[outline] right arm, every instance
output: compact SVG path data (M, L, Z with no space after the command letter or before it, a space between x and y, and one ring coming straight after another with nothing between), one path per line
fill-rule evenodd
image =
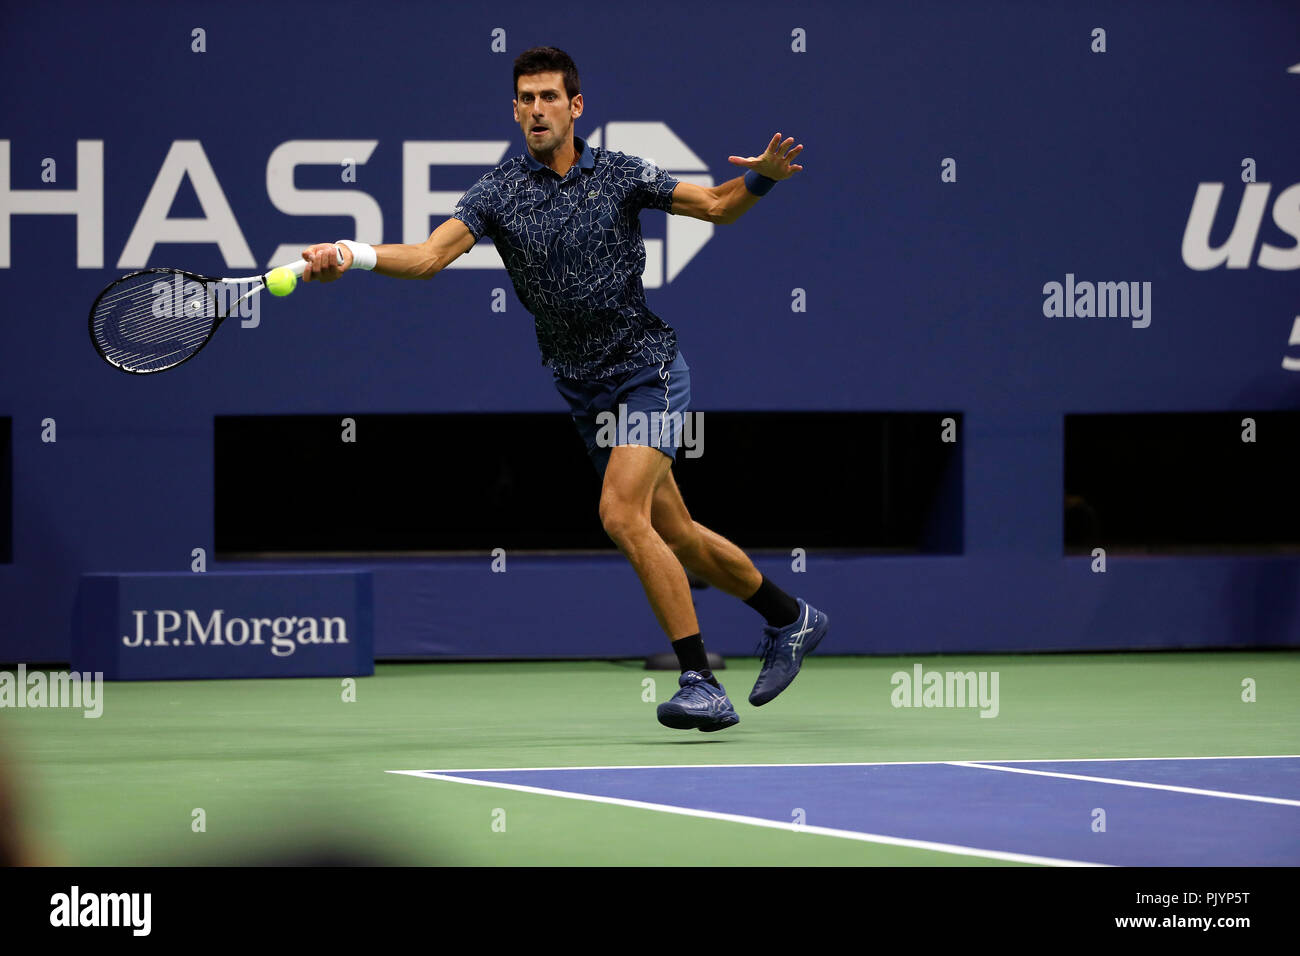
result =
M430 279L453 261L473 247L476 241L466 224L458 219L450 218L437 227L426 241L418 244L384 244L374 246L377 256L377 263L373 271L390 277L413 279ZM302 276L304 282L314 281L329 282L339 278L352 266L352 253L346 246L338 245L344 259L343 265L338 264L334 243L321 243L308 247L302 254L308 264Z

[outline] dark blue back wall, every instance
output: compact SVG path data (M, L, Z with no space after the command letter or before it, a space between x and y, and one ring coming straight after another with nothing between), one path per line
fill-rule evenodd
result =
M671 280L647 290L651 306L678 330L699 409L962 410L966 554L940 561L978 567L981 586L949 602L931 600L924 558L882 598L911 606L949 648L985 646L995 600L1024 589L1027 566L1054 580L1061 558L1062 432L1066 412L1295 408L1300 373L1282 367L1300 304L1296 254L1283 270L1258 265L1262 243L1293 252L1300 230L1298 193L1300 174L1300 7L1293 3L752 3L582 5L579 9L501 2L468 8L437 4L301 4L34 4L6 9L0 35L0 139L9 145L8 189L55 192L103 175L102 221L84 220L82 241L100 260L78 268L77 219L67 215L10 215L15 199L0 194L0 242L7 228L12 257L1 273L0 412L13 421L14 563L0 566L0 660L66 658L73 590L82 571L185 570L194 547L212 548L212 421L215 414L563 410L537 352L531 323L500 269L451 268L425 284L360 274L263 304L259 328L226 328L195 362L162 376L129 377L102 365L87 342L85 316L97 290L122 271L165 264L223 276L263 271L278 248L353 235L350 218L282 214L268 196L268 159L289 140L377 140L355 184L341 184L337 167L300 168L298 188L364 192L379 205L389 243L442 221L404 223L404 143L487 141L510 155L524 148L509 107L512 57L533 44L558 44L578 61L587 105L576 132L674 168L669 138L631 139L627 123L664 123L720 182L735 173L726 156L759 152L776 130L805 144L802 173L778 187L735 226L720 227ZM169 149L200 142L252 259L226 258L215 244L161 243L142 261L123 260L126 245ZM1225 241L1245 193L1241 162L1249 156L1269 189L1262 224L1245 268L1191 269L1181 254L1198 183L1225 184L1210 245ZM1135 329L1126 318L1046 318L1043 286L1077 280L1151 282L1151 326ZM1205 589L1205 564L1183 574L1171 558L1158 592L1130 598L1175 608ZM486 165L433 166L415 187L461 193ZM1283 619L1261 614L1249 642L1297 641L1294 602ZM1186 643L1232 643L1227 610L1212 613ZM688 227L646 211L646 239L685 242ZM1073 622L1084 607L1072 587L1045 599ZM102 143L102 172L77 168L78 143ZM170 212L176 219L202 215L187 181ZM1141 645L1117 611L1106 641ZM1243 566L1223 559L1213 580L1238 587ZM44 158L57 160L57 182L40 181ZM790 311L793 288L806 290L807 312ZM944 158L956 159L957 182L940 181ZM496 287L507 288L507 312L490 310ZM206 30L206 53L191 52L193 28ZM57 443L40 440L45 418L57 421ZM791 52L794 29L806 30L807 52ZM1106 30L1106 53L1090 51L1097 27ZM496 28L505 30L507 52L491 52Z

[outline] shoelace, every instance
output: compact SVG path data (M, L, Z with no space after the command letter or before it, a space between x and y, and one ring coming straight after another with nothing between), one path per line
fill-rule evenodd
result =
M708 680L701 675L698 680L692 681L681 688L681 690L690 692L699 693L702 687L707 686L712 687Z
M764 628L764 635L755 647L754 654L762 658L764 669L768 666L776 651L778 629L772 628Z

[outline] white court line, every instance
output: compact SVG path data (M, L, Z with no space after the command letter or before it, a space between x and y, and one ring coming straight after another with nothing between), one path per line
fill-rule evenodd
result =
M961 761L935 760L925 761L836 762L822 763L739 763L717 764L623 765L528 767L508 767L445 769L425 771L385 771L393 773L464 773L578 770L679 769L729 768L834 767L906 766L954 764ZM1300 754L1286 755L1253 755L1126 757L1080 758L1036 758L1032 759L998 758L970 761L976 763L1066 763L1183 760L1230 760L1300 759Z
M794 832L809 833L865 842L1021 863L1058 866L1089 867L1108 866L1102 864L1014 853L815 826L754 817L611 797L600 796L493 781L486 781L448 775L432 771L385 771L390 773L564 798L736 823Z
M1300 807L1300 800L1260 796L1171 785L1065 773L1061 772L1037 770L1019 767L973 762L951 761L949 765L954 766L1057 778L1088 782L1092 782L1146 789L1158 790L1221 798Z

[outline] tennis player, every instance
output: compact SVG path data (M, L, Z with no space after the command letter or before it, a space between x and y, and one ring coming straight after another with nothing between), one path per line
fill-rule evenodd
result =
M718 589L743 600L765 619L762 667L748 701L757 707L772 700L794 681L803 661L828 633L828 616L770 582L736 545L690 518L671 471L690 397L690 375L673 330L648 308L641 279L646 261L638 214L645 207L720 224L734 223L776 184L803 168L791 163L803 148L775 134L760 157L729 157L748 172L711 189L678 180L644 159L586 144L573 130L584 109L577 68L568 54L550 46L526 50L514 62L514 113L527 149L484 174L463 196L451 215L423 243L370 245L349 240L313 245L304 251L304 281L334 281L350 269L370 270L395 278L430 279L486 235L496 244L520 301L534 317L539 347L603 481L599 510L604 529L633 566L681 664L678 692L658 707L658 721L671 728L716 731L737 724L740 718L710 669L684 568ZM648 428L601 428L601 424L625 420L650 424ZM344 248L342 266L335 247Z

